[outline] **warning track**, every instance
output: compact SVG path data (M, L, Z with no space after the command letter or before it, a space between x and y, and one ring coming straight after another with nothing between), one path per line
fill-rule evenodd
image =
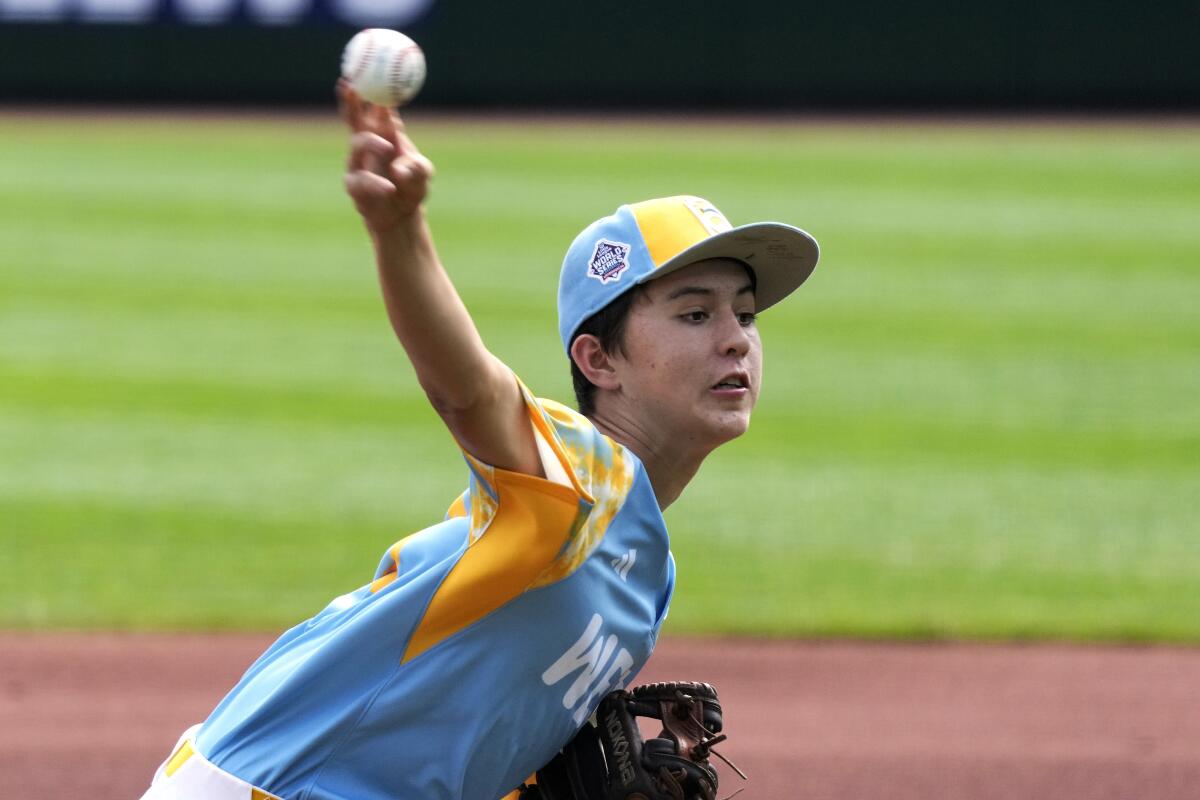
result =
M721 750L750 775L746 800L992 798L1078 800L1195 797L1200 779L1200 648L873 644L671 639L664 641L637 682L701 679L720 689L730 740ZM0 783L6 797L84 796L94 800L134 800L183 728L203 717L273 637L260 635L48 634L0 633ZM739 787L741 781L723 766L723 795Z

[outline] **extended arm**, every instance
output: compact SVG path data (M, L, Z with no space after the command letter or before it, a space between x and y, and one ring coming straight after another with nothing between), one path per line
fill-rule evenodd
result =
M363 103L344 82L338 88L343 116L353 134L344 184L365 223L374 246L382 294L393 329L402 344L431 403L458 442L475 457L501 468L541 476L542 468L520 390L513 372L488 350L438 258L422 207L434 168L406 136L400 118L388 109Z

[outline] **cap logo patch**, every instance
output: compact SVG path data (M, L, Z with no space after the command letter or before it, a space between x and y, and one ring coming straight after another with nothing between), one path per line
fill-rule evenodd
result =
M732 229L732 226L720 211L706 200L696 197L689 197L684 199L684 204L696 217L708 232L713 235Z
M632 247L628 244L601 239L596 244L593 254L588 263L588 276L596 279L606 284L610 281L618 280L622 272L629 266L628 257Z

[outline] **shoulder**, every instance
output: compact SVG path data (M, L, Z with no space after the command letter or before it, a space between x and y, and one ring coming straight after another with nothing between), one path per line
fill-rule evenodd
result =
M561 434L583 436L604 436L595 427L591 420L574 409L554 400L540 397L533 399L545 416Z
M535 402L540 408L548 426L578 475L581 469L591 473L595 470L606 472L613 470L621 472L631 471L634 465L638 463L636 457L626 447L600 431L589 418L572 408L551 399L536 398Z
M553 400L537 399L543 415L553 429L557 449L563 454L578 482L594 500L593 518L611 516L623 503L635 486L638 473L642 471L641 462L631 450L602 432L586 416Z
M621 510L632 502L636 509L636 524L661 527L661 513L645 478L638 480L639 473L643 472L640 462L631 450L600 431L586 416L556 401L538 398L533 401L541 412L535 418L536 425L539 418L547 428L542 435L553 439L553 449L571 474L571 479L586 499L588 511L551 567L539 577L533 586L542 586L556 582L574 573L598 547Z

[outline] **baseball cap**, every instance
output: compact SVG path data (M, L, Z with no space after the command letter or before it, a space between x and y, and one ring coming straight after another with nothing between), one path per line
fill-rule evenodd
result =
M820 251L815 238L799 228L779 222L762 222L733 227L716 207L699 196L674 196L620 206L614 213L589 225L572 243L563 261L558 292L559 333L568 354L572 337L583 322L628 290L698 261L714 258L730 258L744 263L754 271L756 282L756 309L761 311L782 300L806 280L816 266Z

